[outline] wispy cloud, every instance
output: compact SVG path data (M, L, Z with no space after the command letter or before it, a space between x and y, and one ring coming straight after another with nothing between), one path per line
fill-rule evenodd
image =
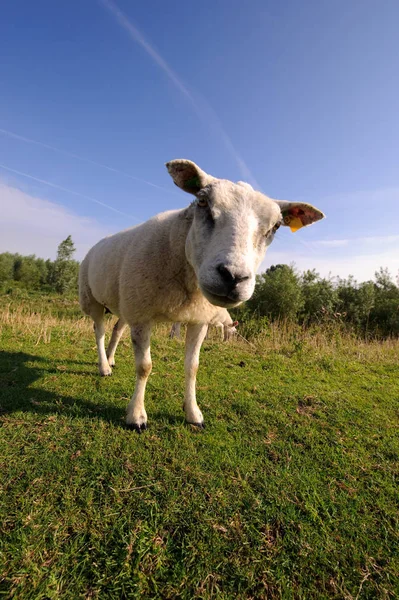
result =
M70 234L77 248L76 258L81 260L93 244L113 231L102 225L94 219L80 216L51 201L30 195L15 187L4 182L0 181L0 192L2 211L0 222L0 252L18 252L22 254L35 254L40 257L55 259L58 244Z
M319 247L329 247L333 248L347 246L351 240L347 239L338 239L336 240L323 240L310 242L311 245Z
M308 243L318 248L318 252L308 252L300 248L284 249L283 244L272 244L259 270L260 273L273 264L290 264L294 262L299 271L314 269L324 277L337 276L344 278L352 275L359 281L365 281L373 279L376 271L381 267L387 268L394 277L399 273L399 236L380 237L356 238L361 242L355 244L353 240L330 240L331 245L315 242ZM344 248L345 252L337 252L340 246ZM348 242L343 245L339 242Z
M357 238L357 242L358 241L369 244L384 244L393 243L399 241L399 235L389 235L385 236L373 236Z
M144 179L137 177L118 169L76 154L34 139L20 135L5 129L0 128L0 134L1 134L26 143L37 145L58 153L78 160L107 170L147 185L159 189L169 191L168 188L154 184Z
M121 215L126 216L137 221L141 221L139 219L133 216L123 212L97 199L92 197L59 185L54 183L17 170L11 168L3 164L0 164L0 168L12 173L32 180L53 188L85 199L102 206L112 211Z
M385 236L376 236L356 237L344 239L322 240L318 240L308 243L312 246L329 248L328 247L334 248L348 246L350 245L367 244L371 245L376 244L385 244L394 243L399 241L399 235L389 235Z
M100 0L103 5L110 11L121 27L127 31L133 41L140 45L147 53L154 62L167 76L176 87L189 102L199 119L207 125L215 134L220 136L224 145L237 164L243 176L253 185L259 189L259 186L245 162L235 148L231 139L225 131L219 118L215 111L204 98L200 98L198 94L194 94L174 71L163 57L157 52L140 31L126 16L112 0Z
M262 272L270 266L274 264L289 264L294 263L301 272L310 269L314 269L324 277L332 276L345 278L352 274L359 281L365 281L373 279L375 273L381 267L387 268L394 277L399 273L399 259L390 252L379 252L367 255L357 254L332 258L331 256L309 256L286 252L274 252L271 248L261 266L258 272Z

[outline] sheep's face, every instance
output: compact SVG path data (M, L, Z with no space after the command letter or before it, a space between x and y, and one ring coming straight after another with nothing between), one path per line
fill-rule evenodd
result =
M282 203L271 199L261 193L256 191L248 184L240 182L236 184L227 180L216 179L206 174L190 161L178 160L167 163L168 169L177 185L186 191L193 193L196 197L194 204L194 218L186 242L186 256L196 274L201 291L211 304L228 308L236 306L250 298L253 293L255 285L255 276L268 247L280 225L289 224L295 229L319 219L325 215L310 205L295 203Z
M225 307L233 307L250 298L254 290L256 272L275 233L281 222L281 211L275 202L256 192L249 186L234 183L224 180L216 180L200 190L197 195L194 218L186 243L186 256L196 273L201 291L212 304Z

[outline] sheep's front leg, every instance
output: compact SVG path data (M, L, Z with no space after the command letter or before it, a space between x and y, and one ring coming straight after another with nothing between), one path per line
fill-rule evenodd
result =
M199 359L200 349L208 328L207 324L187 324L185 358L185 395L184 408L186 421L191 424L204 428L204 423L202 414L197 404L196 397L196 376L199 364Z
M129 428L133 429L139 433L147 428L147 416L144 405L144 399L146 384L152 368L152 364L150 352L150 346L151 324L146 322L146 324L137 325L131 327L131 336L135 355L136 375L136 380L134 394L127 408L126 424Z
M126 327L126 323L122 319L118 319L118 320L114 326L110 342L108 346L106 354L108 359L109 366L112 367L115 365L115 355L116 349Z

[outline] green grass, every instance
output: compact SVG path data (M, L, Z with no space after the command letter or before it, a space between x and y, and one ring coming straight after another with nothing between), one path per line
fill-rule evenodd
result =
M19 599L138 598L298 598L395 598L399 596L399 519L398 506L399 438L399 343L365 344L352 339L303 335L273 332L251 344L206 342L202 350L198 382L198 401L207 423L204 432L183 424L183 343L168 340L164 327L156 332L152 346L154 369L148 383L146 405L150 429L140 436L123 428L124 411L134 388L133 359L128 336L120 343L113 377L99 378L91 324L85 320L59 319L59 307L34 315L31 306L9 306L1 300L0 322L0 596Z

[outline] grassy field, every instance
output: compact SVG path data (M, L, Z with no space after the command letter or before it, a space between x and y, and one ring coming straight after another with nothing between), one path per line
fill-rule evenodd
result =
M211 339L203 345L198 381L198 400L207 424L204 432L183 424L183 342L168 339L166 327L155 332L152 348L154 366L147 388L148 431L140 436L124 428L124 411L134 386L133 361L128 335L121 342L112 378L99 378L91 322L80 317L77 303L48 299L19 303L0 298L0 597L24 599L215 598L354 599L399 598L399 439L399 342L364 343L347 336L315 330L308 332L273 327L257 339L226 344Z

